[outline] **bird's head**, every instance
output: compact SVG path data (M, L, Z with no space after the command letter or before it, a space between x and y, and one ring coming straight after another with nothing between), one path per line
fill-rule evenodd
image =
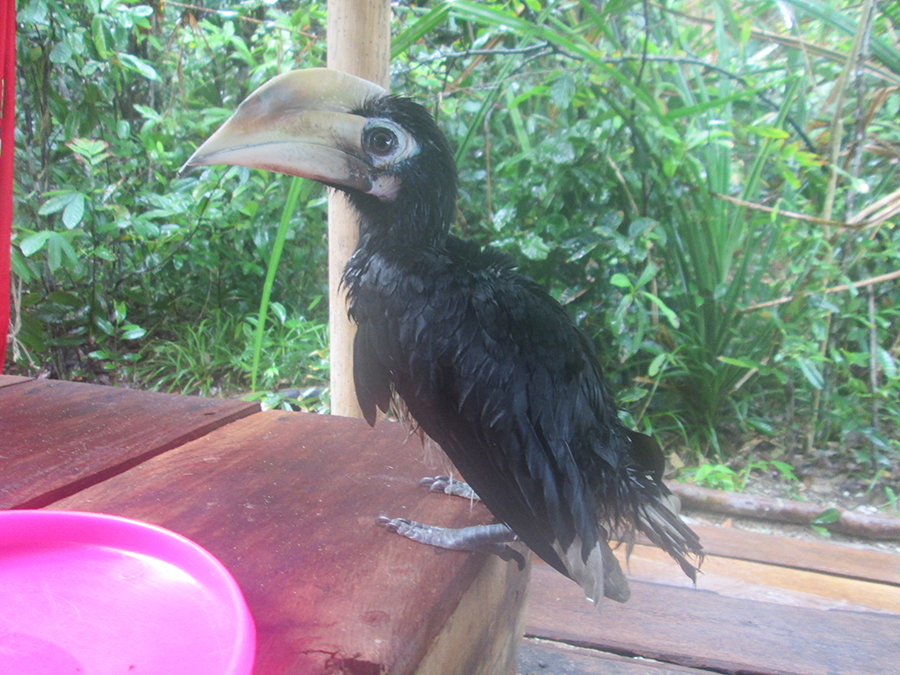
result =
M195 151L183 168L218 164L239 165L309 178L346 192L360 214L361 237L367 241L407 245L434 244L446 235L455 209L457 182L455 163L448 142L426 109L409 99L392 96L379 86L339 71L321 68L287 72L268 81L243 101L232 117Z

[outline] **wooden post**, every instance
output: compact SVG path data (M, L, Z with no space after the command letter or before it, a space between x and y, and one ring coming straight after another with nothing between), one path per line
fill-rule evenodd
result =
M329 247L329 295L331 412L337 415L361 417L353 382L352 346L356 327L347 317L345 293L339 288L342 272L357 243L358 227L356 215L342 194L332 193L329 197L328 233ZM388 88L389 84L390 37L390 0L327 0L327 67L347 72Z

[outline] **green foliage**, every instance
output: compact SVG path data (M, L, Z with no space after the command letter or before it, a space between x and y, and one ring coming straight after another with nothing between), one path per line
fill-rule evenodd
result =
M250 315L241 320L223 311L214 312L196 324L180 323L169 334L160 336L149 344L135 368L134 376L148 388L158 391L220 396L247 389L255 366L258 366L260 388L266 392L289 389L317 389L328 377L328 328L320 321L309 320L302 317L288 318L286 307L277 302L270 305L275 319L262 334L261 362L254 362L254 341L258 326L258 316ZM318 388L304 406L327 409L327 393Z
M74 3L51 0L31 0L19 9L19 55L21 76L13 269L22 282L21 321L12 356L20 366L47 367L59 378L91 378L104 371L121 380L143 371L122 367L157 355L157 349L141 348L148 340L172 334L185 337L184 352L213 326L239 325L257 306L275 241L271 223L276 222L287 191L286 184L250 170L209 171L178 177L178 170L193 148L250 90L298 59L314 63L322 58L324 46L314 39L296 40L298 33L321 31L325 8L310 2L288 13L261 1L244 3L239 11L182 9L114 0ZM325 293L324 199L309 198L302 214L289 214L282 237L289 242L287 266L266 285L273 300L282 303L292 317L301 317L311 299ZM228 360L215 357L184 384L185 390L217 391L220 378L213 364ZM245 347L243 330L223 342L240 354ZM185 363L174 358L148 366L152 372L167 363ZM327 308L319 306L312 318L322 323ZM232 386L246 387L241 375ZM125 306L132 324L123 324Z
M747 462L740 471L736 471L727 465L720 463L701 463L697 468L686 468L681 470L678 475L679 479L689 478L696 484L715 489L737 492L743 492L749 481L753 471L767 472L778 476L781 481L788 484L795 484L799 482L793 466L788 463L776 460L758 460Z
M836 508L829 508L821 513L812 521L810 525L812 529L821 535L828 537L830 536L830 532L827 527L828 525L833 524L840 520L842 514L840 510Z
M406 90L443 86L440 118L457 143L463 182L461 226L465 233L514 254L525 271L549 286L596 342L633 411L631 419L649 429L672 432L700 454L726 455L734 434L746 429L794 436L801 449L863 435L871 444L856 451L875 464L896 456L897 445L884 430L897 428L897 284L877 285L871 317L854 290L829 295L826 289L851 280L863 280L896 269L897 233L891 221L872 219L864 227L844 228L792 215L829 216L840 211L851 222L866 204L896 203L896 164L870 146L854 145L850 133L863 105L867 127L853 130L886 145L897 140L897 50L881 37L893 19L878 15L870 42L873 71L848 68L846 80L839 79L854 41L862 40L854 6L796 2L793 10L768 2L715 4L703 15L693 6L667 8L634 2L608 3L600 10L592 3L455 2L407 11L408 32L446 16L446 30L433 40L404 41L396 78ZM856 168L831 163L829 126L837 118L848 132L843 144L860 156ZM834 110L834 88L852 80L841 107ZM812 46L828 55L809 60ZM880 87L878 96L866 98L870 85ZM830 188L829 171L841 179Z
M574 320L593 338L631 423L664 436L710 467L701 479L739 487L748 474L729 476L725 459L743 432L777 435L798 452L828 445L845 447L874 473L897 461L900 414L898 287L896 279L853 286L900 269L900 232L896 226L900 113L900 53L892 42L900 16L890 5L874 16L870 34L856 4L810 0L692 3L455 1L394 5L392 87L430 104L457 150L462 186L457 230L509 253L569 309ZM122 0L27 0L19 7L20 98L13 264L21 289L12 356L23 372L45 366L61 377L126 379L164 390L213 393L290 388L313 392L301 405L322 409L328 358L324 345L326 263L323 192L310 184L298 198L303 207L283 209L292 182L254 170L213 168L177 176L189 154L247 93L277 72L323 62L324 3L265 1L145 4ZM856 51L868 56L866 69L848 62Z

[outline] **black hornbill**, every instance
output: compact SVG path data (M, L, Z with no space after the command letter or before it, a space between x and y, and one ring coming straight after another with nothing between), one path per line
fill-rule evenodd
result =
M580 584L591 600L629 598L627 582L607 542L613 532L628 538L638 529L673 556L692 579L697 571L686 556L703 556L699 540L670 507L671 495L662 482L664 455L654 439L624 427L589 340L576 328L562 307L539 285L515 271L506 256L449 234L457 197L457 171L449 144L426 109L409 99L390 95L378 86L334 70L310 69L278 75L251 94L228 121L195 152L185 166L221 164L241 165L310 178L346 193L359 215L359 243L342 276L349 297L349 314L358 326L354 347L354 375L359 404L370 425L398 397L420 429L437 442L500 523L498 541L511 540L509 529L545 561Z

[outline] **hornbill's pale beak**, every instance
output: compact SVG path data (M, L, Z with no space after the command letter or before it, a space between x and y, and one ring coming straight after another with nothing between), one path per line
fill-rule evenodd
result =
M361 144L367 118L352 113L367 101L385 96L387 92L381 87L365 80L337 71L320 68L287 72L272 79L260 87L244 100L232 117L195 151L181 171L197 166L220 164L239 165L309 178L330 185L366 192L374 192L372 166Z

